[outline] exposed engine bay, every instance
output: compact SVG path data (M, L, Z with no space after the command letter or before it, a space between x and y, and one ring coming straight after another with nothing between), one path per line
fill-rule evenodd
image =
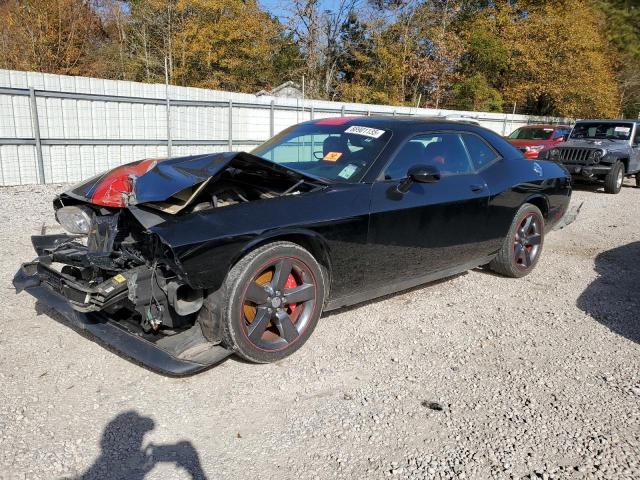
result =
M217 208L258 200L264 200L281 196L299 194L309 190L309 186L302 179L284 190L277 190L230 179L217 181L205 181L201 185L184 190L174 195L164 202L149 203L147 205L167 213L177 213L181 211L188 213L202 211Z

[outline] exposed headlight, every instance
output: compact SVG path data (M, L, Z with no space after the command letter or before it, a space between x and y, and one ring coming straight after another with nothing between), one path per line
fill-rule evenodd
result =
M560 153L559 149L555 148L552 149L548 151L548 158L551 160L555 160L559 159L560 155Z
M56 212L56 219L61 226L68 232L72 234L89 234L93 212L90 208L82 206L67 206L58 209Z
M604 152L601 150L593 150L590 154L590 160L591 160L595 163L599 163L600 159L604 156Z

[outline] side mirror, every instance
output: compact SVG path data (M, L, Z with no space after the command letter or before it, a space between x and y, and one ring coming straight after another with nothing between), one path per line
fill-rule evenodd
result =
M439 181L441 177L440 172L435 166L425 165L419 165L411 167L408 171L407 177L418 183L433 183Z
M434 183L440 180L441 176L440 172L435 166L425 165L417 165L412 167L408 170L406 178L399 184L397 188L399 192L406 193L409 189L412 183Z

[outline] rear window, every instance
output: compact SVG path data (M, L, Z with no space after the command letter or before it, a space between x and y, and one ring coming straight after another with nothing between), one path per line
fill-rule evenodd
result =
M513 132L509 137L510 139L517 140L546 140L550 139L552 134L553 134L554 128L525 127L521 127Z
M627 140L630 138L633 127L633 123L599 122L582 122L575 125L571 134L570 138L575 139L585 139L583 138L594 139Z

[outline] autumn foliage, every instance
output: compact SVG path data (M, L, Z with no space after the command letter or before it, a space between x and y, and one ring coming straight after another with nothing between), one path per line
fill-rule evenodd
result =
M360 102L511 112L578 117L638 116L640 107L640 21L638 2L625 0L343 0L331 3L331 11L321 0L293 0L281 3L277 18L254 0L0 0L0 68L27 70L152 82L164 82L166 64L171 84L251 92L292 80L300 83L304 75L308 97Z

